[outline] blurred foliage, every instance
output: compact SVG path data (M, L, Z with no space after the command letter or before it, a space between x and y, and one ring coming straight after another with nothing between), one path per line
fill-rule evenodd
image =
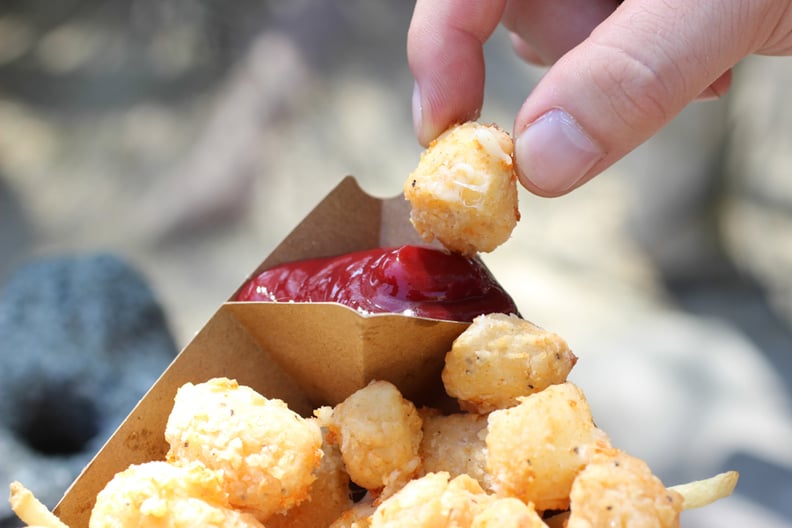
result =
M151 0L64 0L56 2L10 0L0 4L0 74L3 92L30 102L55 106L74 105L122 105L143 97L175 98L203 88L219 77L246 45L268 10L266 2L232 2L167 0L162 2Z
M386 28L405 28L412 6L409 2L398 5L364 1L238 0L227 2L216 0L61 0L55 3L42 0L5 0L0 6L0 91L30 102L55 106L89 105L94 108L111 105L122 105L141 98L177 99L204 89L223 74L242 55L256 35L267 28L276 27L287 33L303 48L308 48L314 66L320 69L329 62L326 54L355 50L358 55L368 52L350 41L350 50L328 49L321 44L329 35L347 31L352 23L359 31L362 19L371 37L370 53L376 53L379 32Z

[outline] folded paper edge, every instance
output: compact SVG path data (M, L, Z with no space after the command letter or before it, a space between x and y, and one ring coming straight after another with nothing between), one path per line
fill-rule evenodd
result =
M161 432L164 427L163 413L157 413L157 406L171 405L177 387L188 381L200 382L221 372L205 372L197 378L193 369L199 369L205 362L200 361L201 354L212 352L206 342L215 339L208 337L230 332L235 339L243 341L253 338L223 303L195 336L179 353L72 483L54 510L72 528L87 526L96 495L115 473L134 463L139 463L163 454L166 444ZM417 243L419 238L406 219L404 195L381 199L366 193L353 176L346 176L325 196L241 284L262 269L293 260L331 255L395 244L403 237L403 243ZM310 404L294 394L285 396L274 395L285 399L301 413ZM290 377L274 361L272 367L286 381ZM287 391L285 382L274 392ZM196 366L186 364L196 359Z

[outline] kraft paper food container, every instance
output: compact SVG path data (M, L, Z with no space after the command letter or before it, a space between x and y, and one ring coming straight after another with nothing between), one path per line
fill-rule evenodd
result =
M436 402L442 393L440 374L444 357L454 339L467 327L467 323L434 320L391 314L362 315L347 307L331 303L233 303L236 292L215 313L192 341L184 348L68 490L54 511L70 528L86 527L97 494L114 475L132 464L164 459L167 449L163 434L177 388L187 382L199 383L214 377L230 377L268 397L282 399L294 410L307 416L319 405L336 403L374 379L386 379L397 385L407 397L418 403ZM409 205L402 196L382 200L366 194L352 177L347 177L316 206L278 247L250 275L278 264L308 258L337 255L359 250L421 242L409 221Z

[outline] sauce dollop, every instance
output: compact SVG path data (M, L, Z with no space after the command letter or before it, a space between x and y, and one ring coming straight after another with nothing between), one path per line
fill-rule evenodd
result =
M481 262L475 259L426 247L407 245L401 247L367 250L334 257L312 259L283 264L264 271L243 285L236 297L236 301L285 302L335 302L351 307L362 313L395 313L435 319L469 322L478 315L497 312L519 314L515 303Z

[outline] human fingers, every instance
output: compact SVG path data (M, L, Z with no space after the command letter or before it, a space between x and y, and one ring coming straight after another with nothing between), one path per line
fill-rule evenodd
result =
M718 99L727 93L732 83L732 71L730 68L720 76L701 93L696 98L696 100L701 101Z
M542 65L550 65L571 49L587 38L593 29L614 12L618 4L618 0L508 0L502 18L502 23L511 33L512 44L518 56L529 62Z
M540 66L547 66L548 64L531 45L526 42L519 34L512 32L509 35L512 47L516 55L526 62L529 63Z
M407 50L408 62L415 79L415 87L413 95L413 117L416 134L421 144L425 146L453 123L478 118L483 101L485 71L483 44L492 34L500 21L506 0L417 0L407 35Z
M690 2L683 0L627 0L586 39L552 66L524 103L515 120L515 154L519 177L525 187L539 195L557 196L572 190L602 171L647 139L667 123L688 103L700 96L710 95L728 87L730 68L742 58L756 50L758 38L767 20L779 20L770 3L730 1Z

